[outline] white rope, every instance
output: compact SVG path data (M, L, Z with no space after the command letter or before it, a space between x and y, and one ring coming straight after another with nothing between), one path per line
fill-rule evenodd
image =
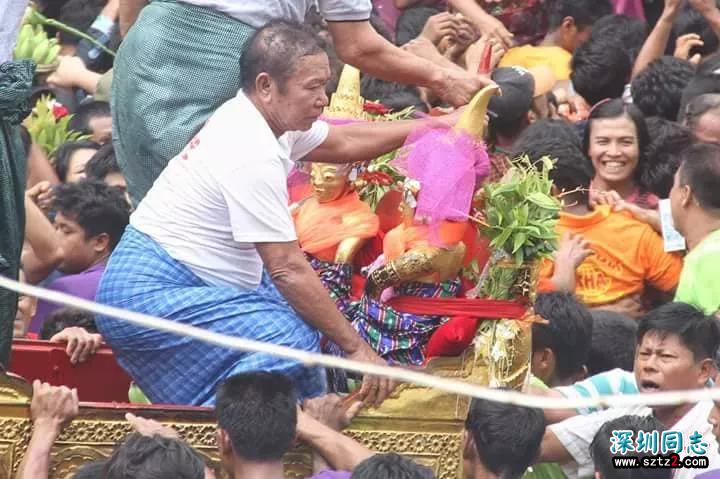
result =
M221 334L169 320L100 304L63 293L18 282L0 275L0 286L24 295L40 298L47 301L88 311L99 315L111 317L150 329L159 330L182 336L191 337L204 342L246 352L264 353L300 362L308 366L321 366L348 370L363 374L387 377L394 380L472 397L542 409L572 409L594 407L622 407L639 405L654 406L682 404L720 398L720 388L625 395L604 396L589 398L563 398L524 394L519 392L492 389L452 379L444 378L402 368L372 364L261 342Z

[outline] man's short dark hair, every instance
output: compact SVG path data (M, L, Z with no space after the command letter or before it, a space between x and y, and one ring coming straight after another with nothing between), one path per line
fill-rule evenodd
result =
M101 101L89 101L78 106L74 113L68 125L70 129L86 134L91 134L90 121L95 118L112 116L109 103Z
M720 94L720 74L704 73L698 73L686 86L683 91L681 99L681 105L678 116L678 121L683 123L686 115L688 105L695 99L700 96L715 94Z
M549 3L549 31L555 31L562 23L564 18L569 17L573 18L578 29L581 30L593 25L596 21L605 16L613 13L613 7L609 0L554 0Z
M414 107L416 111L421 111L427 113L427 106L423 101L416 86L408 85L404 85L394 82L390 82L374 77L367 75L363 75L361 81L361 96L370 101L378 101L388 108L396 112L401 111L410 106Z
M592 338L593 322L590 311L571 294L564 292L552 292L537 295L534 307L536 313L546 320L549 324L532 324L532 348L533 352L548 348L553 351L555 358L555 376L561 380L569 379L581 371L587 362Z
M680 165L680 156L683 151L693 144L694 139L691 130L675 122L658 117L652 117L646 119L650 140L647 150L645 167L641 171L640 183L646 187L648 191L661 198L667 198L674 182L674 176Z
M696 144L686 149L681 155L680 180L682 185L689 185L701 208L711 210L716 210L720 209L720 175L720 145L710 144Z
M430 469L415 462L408 458L398 454L392 453L385 454L376 454L364 460L354 468L351 479L434 479L434 474Z
M683 112L682 112L680 121L688 127L691 131L695 130L701 117L708 113L713 113L716 115L720 116L720 94L702 94L691 99L687 104ZM720 75L718 75L716 81L720 84Z
M295 71L298 60L303 57L325 53L325 41L310 27L296 22L277 20L269 23L255 32L247 42L246 46L241 58L241 87L246 92L254 92L256 77L262 73L266 73L277 82L278 87L282 90Z
M115 248L129 222L130 207L121 191L117 188L109 186L102 182L95 180L84 180L79 182L59 185L55 188L55 195L53 201L53 210L60 213L76 222L85 232L86 239L105 233L109 236L111 250Z
M519 478L526 470L537 459L546 424L542 410L480 399L475 398L472 402L466 424L466 429L473 437L478 456L484 467L494 474L507 479Z
M720 343L720 327L714 317L708 316L693 306L684 303L672 302L659 307L643 316L638 323L637 344L639 345L647 333L658 333L662 335L673 334L678 336L686 348L692 351L695 361L698 362L708 358L714 359Z
M633 102L646 116L659 116L668 120L673 120L677 118L681 103L682 93L687 84L695 74L695 68L688 61L669 56L663 56L653 61L632 80L631 87Z
M219 427L228 433L235 454L246 461L278 461L291 447L296 434L297 414L296 408L297 400L296 392L291 380L285 376L277 373L256 372L236 375L227 379L218 387L216 401L216 413Z
M101 146L95 154L87 161L85 168L86 178L91 179L104 180L107 175L113 173L122 173L117 161L114 149L112 143L108 143Z
M621 42L617 38L607 37L591 39L579 46L574 52L571 63L571 80L575 91L583 97L590 105L594 105L602 100L610 98L620 98L623 94L625 86L629 79L632 67L632 63L629 56Z
M70 160L75 152L82 149L87 149L98 150L102 146L93 141L85 140L81 140L79 141L67 142L58 147L53 156L54 160L54 167L60 181L64 183L67 179L70 165Z
M98 333L98 331L93 314L79 309L68 307L64 307L51 312L44 321L40 335L40 339L45 340L49 340L56 334L69 327L80 327L86 330L90 333Z
M634 368L634 360L636 345L635 339L637 334L638 325L636 321L619 313L603 310L593 310L591 313L593 320L592 340L587 365L589 376L619 368L632 372Z
M648 35L648 26L646 22L626 15L615 14L613 15L608 15L596 21L593 27L589 41L593 41L597 39L617 39L620 43L630 59L631 64L634 62Z
M117 447L106 463L104 479L204 479L205 473L205 466L201 457L192 447L182 440L157 436L145 436L138 433L133 433L128 436L122 444Z
M591 443L590 451L595 467L595 471L600 473L603 479L670 479L672 475L672 469L650 468L631 468L625 469L615 468L612 461L613 455L611 451L613 431L623 430L632 432L632 437L637 438L638 431L649 432L656 431L660 434L667 429L655 416L625 415L609 421L603 424L599 429ZM643 457L650 454L638 453L632 452L632 456Z

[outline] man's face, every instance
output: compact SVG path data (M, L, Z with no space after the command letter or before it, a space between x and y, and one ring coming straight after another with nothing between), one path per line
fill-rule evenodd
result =
M98 116L91 118L88 122L88 126L91 131L91 140L101 144L105 144L111 140L112 130L112 120L111 116Z
M104 253L105 248L100 244L99 237L87 238L84 229L74 220L58 212L55 218L55 227L63 254L63 259L58 269L64 273L73 274L79 273L87 269L95 263Z
M90 160L97 150L89 148L82 148L73 152L70 157L68 164L66 179L66 183L73 183L78 182L86 178L85 169L86 163Z
M635 362L635 374L638 387L641 393L702 388L709 378L703 361L696 361L692 352L682 342L681 338L677 334L649 331L644 336L636 351Z
M295 70L282 89L275 83L273 90L273 96L272 107L284 131L304 131L309 130L314 122L319 118L328 102L328 98L325 91L325 86L331 75L328 56L324 53L302 57L298 60L295 66Z
M714 110L704 114L698 119L693 132L698 141L705 143L709 143L720 144L720 110Z

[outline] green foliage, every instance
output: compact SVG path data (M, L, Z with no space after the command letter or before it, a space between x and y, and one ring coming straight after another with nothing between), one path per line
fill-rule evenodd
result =
M555 229L561 208L561 202L552 195L552 182L549 177L549 172L553 167L553 161L546 157L541 160L542 168L538 168L525 156L513 161L512 167L502 182L485 185L483 192L485 203L485 223L482 231L491 241L490 247L494 250L502 250L513 259L516 265L534 261L550 256L557 248L557 234Z
M84 135L73 130L69 129L68 125L73 115L67 115L57 120L53 114L50 97L44 95L37 102L31 114L25 121L25 125L29 132L31 137L43 150L48 156L52 156L59 146L67 142L88 139L90 135Z

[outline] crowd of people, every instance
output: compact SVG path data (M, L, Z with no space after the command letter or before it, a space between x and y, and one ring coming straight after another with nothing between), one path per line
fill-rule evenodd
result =
M398 362L381 340L351 322L300 244L287 179L311 163L362 165L400 148L419 130L456 127L477 91L496 84L502 93L489 99L484 143L490 166L476 186L505 181L517 158L525 157L547 174L562 205L556 227L558 250L541 264L533 312L544 320L533 323L528 392L549 397L583 398L716 387L720 372L720 8L716 0L37 0L34 9L86 34L82 37L57 29L62 54L50 75L32 77L32 64L10 56L28 0L10 0L0 28L0 212L0 272L32 285L214 331L312 352L328 351L369 364ZM362 406L380 406L397 386L391 379L363 376L350 407L326 370L265 354L241 352L2 290L0 294L0 367L9 368L10 336L63 343L73 364L85 362L105 343L134 382L131 395L150 403L214 406L218 423L217 446L225 470L239 478L283 478L282 458L300 439L314 449L316 478L432 478L433 472L398 454L376 454L342 433ZM720 400L659 407L537 409L474 399L466 423L463 448L465 478L663 478L720 477ZM83 466L76 478L213 478L201 455L168 426L128 414L133 431L106 460ZM34 431L16 478L48 478L51 446L80 408L76 391L35 381L31 409ZM615 468L617 430L639 437L675 431L681 433L680 457L704 456L707 468ZM346 64L361 70L360 95L389 112L411 112L405 120L334 122L322 117ZM80 136L48 151L32 129L21 124L29 105L48 101ZM389 315L381 319L401 344L408 324ZM421 363L426 343L411 340ZM440 271L429 266L417 280Z

